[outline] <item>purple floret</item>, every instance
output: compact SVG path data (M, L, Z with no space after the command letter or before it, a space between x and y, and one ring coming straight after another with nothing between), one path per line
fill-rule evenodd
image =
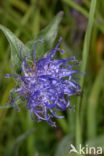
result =
M38 121L43 121L41 120L47 121L50 125L55 126L55 122L53 122L53 118L60 118L64 117L62 116L57 115L58 112L66 110L70 105L70 96L80 93L81 89L79 85L74 81L72 77L74 73L75 74L79 72L78 71L73 69L73 67L72 62L76 61L75 57L68 58L64 59L54 59L54 57L57 51L61 52L63 51L59 49L60 41L59 42L55 48L50 51L47 55L37 61L33 61L28 59L29 58L25 58L23 59L21 67L22 71L21 75L11 75L7 74L7 78L11 76L15 78L19 83L17 88L13 90L20 98L24 97L27 104L27 109L31 110L29 111L34 114ZM30 64L31 61L31 66Z

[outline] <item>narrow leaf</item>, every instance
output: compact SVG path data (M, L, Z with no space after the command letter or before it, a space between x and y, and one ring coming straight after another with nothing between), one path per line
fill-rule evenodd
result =
M26 47L15 35L16 34L14 34L7 28L2 25L0 25L0 29L5 35L10 45L11 49L11 60L12 64L15 69L20 68L18 67L22 64L20 64L21 58L22 57L26 56L28 54L29 55L28 51L29 53L29 48Z
M31 41L27 43L29 44L27 44L30 49L34 49L35 47L36 51L36 57L37 59L43 56L46 52L52 48L54 43L57 36L58 30L58 28L63 16L63 12L59 12L49 25L44 29L43 29L40 33L35 39L35 41Z

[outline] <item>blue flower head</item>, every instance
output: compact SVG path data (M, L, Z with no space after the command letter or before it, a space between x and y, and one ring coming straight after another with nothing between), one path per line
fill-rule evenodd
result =
M54 59L54 57L57 51L62 52L62 51L59 47L60 43L60 39L59 41L55 48L53 49L46 55L42 58L38 60L35 59L31 60L27 57L24 58L22 62L21 67L22 71L20 75L13 75L7 74L7 77L14 76L14 77L18 82L18 87L12 90L13 94L15 93L19 96L16 97L20 99L22 98L26 102L27 108L32 114L34 114L38 121L47 121L50 125L55 126L55 122L53 122L53 118L62 118L63 116L58 115L58 112L63 111L65 111L70 105L70 96L80 93L81 89L79 85L75 81L73 78L73 74L79 73L78 72L78 71L73 69L73 62L77 62L76 61L75 57L72 57L64 59ZM12 99L12 100L15 104L15 100Z

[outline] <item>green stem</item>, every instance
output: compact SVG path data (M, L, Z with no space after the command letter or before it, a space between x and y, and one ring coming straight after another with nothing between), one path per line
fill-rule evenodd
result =
M91 35L94 21L94 17L96 6L96 2L98 1L94 0L91 0L90 10L89 13L89 17L88 24L85 36L83 49L82 62L81 72L84 73L86 70L88 57L90 45ZM84 99L80 98L79 97L77 106L76 111L76 147L80 146L78 145L82 143L82 129L80 119L80 104L82 103L83 106L83 100ZM85 78L83 75L80 80L80 84L83 91Z
M94 22L94 17L96 6L96 0L91 0L91 5L89 15L89 19L87 28L84 41L83 51L82 60L82 64L81 71L84 73L86 71L87 63L89 52L91 38L92 30ZM80 83L83 88L84 84L85 76L84 78L82 75L80 82Z
M29 136L27 144L27 151L28 155L32 156L33 154L34 152L35 154L35 146L34 141L35 143L35 137L34 133L30 136ZM30 127L32 129L34 127L34 123L31 118L29 112L27 115L27 127Z

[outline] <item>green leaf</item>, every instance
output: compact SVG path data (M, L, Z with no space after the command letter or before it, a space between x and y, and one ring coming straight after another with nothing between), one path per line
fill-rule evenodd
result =
M37 59L42 57L46 52L52 48L54 43L57 36L58 30L58 28L63 16L63 12L59 12L49 25L44 29L40 32L40 33L35 39L35 41L31 41L27 43L29 44L27 44L30 49L34 49L34 45L36 49L36 57Z
M32 138L35 131L35 128L30 128L32 129L28 129L27 131L20 135L16 138L15 137L14 141L10 141L9 144L9 150L10 154L8 155L13 155L18 156L19 154L20 149L23 144L26 140L26 139L30 139L28 138L32 136Z
M102 134L93 139L87 141L86 144L90 147L101 147L104 153L104 134Z
M96 119L97 121L97 117L96 115L98 111L97 109L99 106L99 99L101 91L103 88L103 84L102 86L104 79L104 67L102 67L99 72L92 87L90 97L89 95L88 103L87 107L88 107L87 113L87 117L88 131L88 137L89 139L94 138L96 137L97 133L97 124Z
M55 155L56 156L68 156L69 154L70 145L73 141L72 136L68 135L66 135L61 141L60 143L59 141L59 143L56 150Z
M12 64L15 69L16 72L19 68L20 70L21 62L21 58L24 58L26 56L32 56L32 53L34 49L34 46L36 46L36 55L37 59L43 56L48 50L52 48L57 35L58 29L58 27L61 21L63 14L63 12L58 13L57 15L47 27L43 30L42 30L35 40L36 41L30 41L27 45L26 47L10 30L2 25L0 25L0 29L5 35L10 45L11 49L11 60ZM42 42L42 43L40 42L41 40Z
M7 28L2 25L0 25L0 29L5 35L10 45L11 49L11 60L12 64L16 71L17 68L18 70L20 65L21 67L21 62L20 64L21 60L21 57L24 57L30 54L28 52L30 51L29 48L24 45L15 35L16 34L14 34ZM20 56L20 52L21 50L21 54Z

